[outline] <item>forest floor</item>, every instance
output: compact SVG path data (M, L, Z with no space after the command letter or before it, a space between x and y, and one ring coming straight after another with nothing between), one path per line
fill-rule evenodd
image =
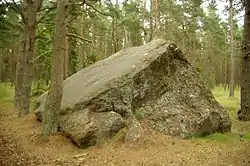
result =
M0 86L0 166L15 166L19 165L24 166L34 165L38 166L47 165L56 166L67 165L72 166L76 165L95 166L250 166L250 122L240 122L236 120L235 113L239 106L239 91L236 91L236 97L232 98L228 98L228 93L223 91L223 88L219 87L215 88L213 92L216 98L222 105L228 109L233 122L232 132L223 134L216 133L207 137L184 140L174 138L155 132L151 130L145 129L146 137L135 145L128 145L116 139L111 140L107 143L84 150L78 148L67 138L59 134L50 137L49 140L42 140L40 135L41 131L41 125L32 114L27 117L19 119L15 117L11 102L11 89L6 87ZM240 139L239 131L244 133L244 138Z

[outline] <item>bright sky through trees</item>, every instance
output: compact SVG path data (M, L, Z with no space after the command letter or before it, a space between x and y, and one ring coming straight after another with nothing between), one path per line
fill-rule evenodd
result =
M228 18L228 12L225 12L225 8L228 6L228 2L224 1L219 1L215 2L217 3L217 9L218 9L217 13L223 21L227 20ZM243 19L244 12L243 11L239 13L237 13L237 17L236 15L238 22L238 24L243 25L243 21L244 17ZM207 1L202 4L202 5L205 11L206 11L206 8L209 3L208 1ZM150 9L150 0L146 0L146 6L149 11ZM120 3L124 2L124 0L118 0L119 4ZM111 0L114 5L116 2L116 0ZM180 1L179 3L181 3Z

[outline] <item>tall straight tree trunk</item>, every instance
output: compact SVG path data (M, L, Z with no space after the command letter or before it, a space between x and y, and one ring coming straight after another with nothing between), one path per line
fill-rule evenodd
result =
M155 25L155 29L158 30L159 26L159 21L158 8L158 0L155 0L153 1L154 3L153 7L154 5L154 11Z
M113 54L117 52L118 50L118 44L117 41L118 43L117 36L117 27L118 29L117 24L117 16L114 16L112 19L112 35L113 49Z
M85 54L86 49L83 44L80 46L81 64L80 69L85 68L86 66L86 52ZM82 11L81 20L81 28L80 26L81 32L81 36L84 36L84 31L86 27L84 27L84 21L85 15ZM84 4L83 9L84 10L86 10L86 6Z
M3 58L4 51L1 51L0 58L0 82L2 82L2 76L3 78L2 74L3 76L2 72L3 73L4 64L3 61L4 63Z
M67 37L68 28L66 26L66 38L65 42L64 57L64 64L63 69L64 67L63 78L64 80L68 78L69 76L69 41L70 43L69 39L71 38ZM66 25L68 25L68 18L66 21Z
M11 61L11 86L14 86L15 77L16 73L16 65L17 59L16 61L17 57L16 59L17 55L16 50L13 46L12 50L12 54L11 58L12 56Z
M113 15L112 22L112 32L113 48L113 53L114 53L118 52L119 48L118 47L118 20L117 16L118 18L118 13L116 13L114 17ZM118 4L118 0L116 0L115 5L116 10L118 10L119 6Z
M106 47L108 47L108 43L107 34L105 34L104 39L104 57L106 60L107 56L107 52L108 48Z
M185 14L184 16L185 10L185 0L182 0L181 10L182 16L181 17L182 21L181 25L182 31L183 36L186 36L186 29ZM185 40L187 38L183 37L181 41L182 44L181 48L182 46L182 51L185 51L185 46L186 48L185 43L186 43Z
M227 87L226 89L227 85L227 64L228 58L227 54L228 56L227 51L228 53L227 44L227 32L225 35L225 50L224 65L224 91L226 92Z
M63 91L63 72L64 58L66 47L65 43L66 45L67 36L66 38L67 26L67 22L66 22L68 14L69 1L67 0L57 0L56 23L54 41L53 50L52 65L51 78L51 82L47 98L45 105L44 115L43 116L42 135L45 137L49 136L51 133L55 133L58 131L59 123L60 110Z
M68 36L65 41L65 45L64 56L64 71L63 78L64 80L68 78L69 74L69 66L68 68L69 62L69 52L68 54L69 50L69 45Z
M25 0L24 3L23 15L24 15L23 21L24 23L23 32L23 36L22 36L20 48L18 56L16 69L15 88L15 94L14 99L15 107L18 109L19 113L19 117L27 115L29 113L30 101L30 94L33 76L34 74L34 66L32 61L33 59L35 47L36 28L37 24L36 17L37 19L37 14L41 7L42 1L43 0L38 0L34 1L30 0Z
M153 0L149 1L151 2L151 23L152 21L151 25L152 24L151 26L153 26L152 29L152 39L160 37L161 33L159 31L159 21L158 6L158 0Z
M229 0L229 5L230 7L229 12L230 28L230 85L229 96L232 97L234 96L234 58L233 43L233 11L232 0Z
M245 10L244 29L244 36L242 48L243 48L242 53L243 53L241 65L242 66L241 69L242 69L241 74L241 110L239 110L238 114L238 118L241 120L250 120L250 43L250 4L248 1L247 4L245 6Z

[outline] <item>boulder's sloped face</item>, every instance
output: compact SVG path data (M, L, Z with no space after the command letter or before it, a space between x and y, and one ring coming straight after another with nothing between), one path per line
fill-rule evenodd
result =
M228 131L232 128L228 113L215 100L210 90L205 86L200 77L198 72L187 62L182 53L175 45L169 44L163 40L155 40L147 44L139 47L133 47L119 52L108 58L80 71L64 81L64 87L61 111L61 121L60 126L62 131L76 142L81 147L92 145L101 140L111 138L122 128L127 127L128 132L125 138L129 142L133 142L143 135L141 127L139 123L134 117L139 113L147 120L151 127L167 134L184 138L203 135L219 131L220 132ZM41 120L45 101L47 94L45 93L39 97L36 112L37 117Z
M163 132L170 135L176 136L180 136L183 138L188 138L194 136L199 136L209 134L215 132L223 132L230 131L231 127L231 122L228 115L227 111L222 107L218 103L213 96L210 90L205 86L196 70L195 71L191 65L183 65L181 61L173 60L171 64L176 67L174 72L168 77L164 77L161 81L167 83L162 86L162 88L154 94L161 94L153 100L146 102L141 106L136 109L136 112L144 115L146 119L148 119L151 126L159 131ZM147 80L148 76L143 79ZM147 82L146 80L141 82Z

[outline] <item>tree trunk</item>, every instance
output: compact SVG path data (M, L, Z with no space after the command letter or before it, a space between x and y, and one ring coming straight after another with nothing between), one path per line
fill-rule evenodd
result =
M107 57L107 53L108 47L107 49L108 45L107 33L104 37L104 56L105 60Z
M64 72L63 76L64 80L68 78L69 74L69 65L68 67L69 63L69 52L68 54L69 50L68 52L69 47L69 43L68 38L66 38L65 43L64 59Z
M158 0L154 0L152 1L153 5L152 3L153 12L152 10L153 13L151 13L155 16L153 17L154 19L154 27L155 31L157 31L159 27L159 23L158 8Z
M227 44L227 32L225 35L225 50L224 65L224 89L225 93L227 89L226 90L227 84L227 64L228 58L227 54L228 56L227 51L228 53Z
M112 35L113 49L113 54L117 52L118 52L118 45L117 30L118 28L117 23L117 15L115 15L112 19Z
M230 6L229 12L230 26L230 85L229 96L232 97L234 96L234 58L233 43L233 11L232 0L229 0Z
M80 48L80 52L81 58L80 56L81 60L81 64L80 69L85 68L86 66L86 52L85 54L86 48L83 44L81 44ZM85 22L84 18L86 17L84 13L82 13L81 18L81 29L80 27L81 31L81 36L82 36L86 35L84 33L84 31L86 27L84 27L84 20ZM86 10L86 6L84 6L83 10Z
M153 26L152 29L152 39L157 38L161 36L161 33L159 31L159 20L158 5L158 0L151 0L151 8L152 26Z
M69 1L67 0L57 0L56 23L54 41L53 50L52 65L51 78L51 82L45 106L42 130L42 134L45 138L46 137L52 133L56 133L58 131L59 121L61 103L63 91L63 76L64 54L66 49L66 45L65 45L67 38L66 39L66 34L67 28L66 28L68 12Z
M0 82L2 82L3 72L4 65L3 61L3 57L4 51L2 51L0 55L0 79L1 77Z
M16 69L15 90L14 103L19 112L19 117L27 115L29 113L30 101L30 94L33 76L34 74L34 68L33 61L32 63L34 53L35 45L36 30L37 22L36 20L37 14L41 7L42 1L43 0L30 1L26 0L23 12L24 18L23 36L22 36L20 48L18 56Z
M15 48L13 46L12 50L11 61L11 86L14 86L16 71L16 65L17 59L16 61L17 57L17 56Z
M250 3L248 2L245 6L245 10L244 29L244 36L242 48L243 48L242 53L243 51L242 62L241 82L241 110L239 110L238 114L238 118L241 120L250 120L250 44L249 46L250 40Z

